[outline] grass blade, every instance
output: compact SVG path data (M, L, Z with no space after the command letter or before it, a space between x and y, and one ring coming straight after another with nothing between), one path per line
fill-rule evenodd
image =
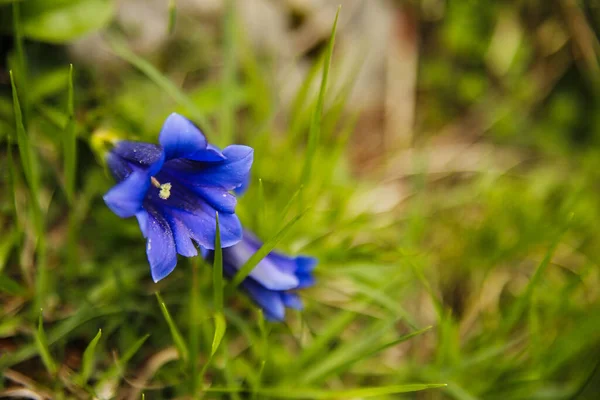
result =
M201 129L207 136L217 138L212 134L213 130L207 119L204 117L203 113L189 97L184 93L150 63L134 53L122 42L114 38L110 38L109 43L115 54L132 65L143 73L158 86L162 89L179 104L186 108L192 119L196 121L201 127Z
M215 355L224 336L226 329L226 321L224 315L220 312L215 313L215 331L211 348L211 359Z
M38 322L38 328L35 335L35 341L41 358L43 363L50 374L55 375L57 368L55 361L53 359L49 350L48 343L43 326L42 310L40 310Z
M405 385L396 385L340 390L324 390L308 388L292 388L288 387L276 388L266 388L260 389L256 392L264 397L282 399L313 399L317 400L324 399L366 398L371 397L395 394L416 392L431 389L444 388L448 384L407 384ZM207 392L216 393L232 393L244 391L246 389L240 388L223 388L213 387L206 390Z
M310 181L314 159L319 141L324 103L325 96L331 60L331 56L333 51L337 23L341 6L337 10L324 60L322 78L317 103L313 112L309 132L308 144L305 159L305 163L303 167L301 182L304 186Z
M33 196L37 196L39 185L37 170L37 166L29 139L25 129L23 116L18 93L15 78L12 70L10 72L10 77L12 89L13 103L19 152L21 157L24 174ZM36 197L35 197L35 203L38 209L39 207Z
M14 76L11 70L10 75L17 137L17 142L24 172L29 188L29 195L32 207L32 217L37 237L37 266L36 289L36 305L41 309L44 304L47 288L46 246L43 217L39 201L40 195L39 175L38 173L37 164L30 141L25 129L23 117Z
M307 210L305 210L290 221L275 235L261 246L261 248L249 258L245 264L240 268L230 283L230 287L233 288L237 287L251 272L256 265L271 252L289 230L306 214Z
M190 357L190 378L189 376L190 393L196 393L198 380L197 381L198 375L197 369L199 356L200 318L199 296L200 296L198 284L198 258L192 258L191 260L192 278L190 291L189 318L189 340L188 338Z
M214 306L217 313L221 313L223 308L223 258L222 253L220 231L218 211L216 214L216 233L215 238L213 270L213 292Z
M80 375L80 383L85 384L89 379L91 375L94 363L95 355L95 351L97 344L101 337L102 331L100 328L98 332L95 336L90 342L86 348L83 354L82 363L82 369Z
M235 0L226 0L225 5L225 14L223 30L223 35L224 39L223 46L223 55L224 59L222 84L223 90L222 95L221 110L220 141L224 144L229 144L232 140L235 129L234 125L235 121L235 100L234 95L236 92L236 31L235 5Z
M28 96L29 92L27 87L28 79L28 68L24 50L23 39L23 30L21 22L20 2L16 2L12 4L13 18L13 26L14 40L17 62L17 70L19 74L17 78L19 86L22 91L22 99L24 114L25 116L29 115L29 100ZM12 74L11 79L12 81Z
M297 380L308 385L322 380L333 374L338 373L359 361L370 357L388 348L408 340L425 332L431 329L431 327L427 327L394 340L380 345L372 346L376 339L375 335L365 335L365 339L339 348L333 352L326 358L318 361L317 365L311 368L306 368L307 373ZM378 333L384 330L377 329Z
M64 168L65 190L67 198L71 205L73 202L75 187L76 163L76 138L75 129L74 106L73 72L73 65L70 63L69 72L68 89L67 112L68 120L65 128L64 145Z
M158 291L155 294L160 307L164 317L169 327L170 332L175 345L183 362L187 362L189 358L188 355L189 355L187 347L179 330L175 324L166 306Z
M169 0L169 10L168 31L170 35L174 32L175 28L177 14L176 3L175 5L175 0Z

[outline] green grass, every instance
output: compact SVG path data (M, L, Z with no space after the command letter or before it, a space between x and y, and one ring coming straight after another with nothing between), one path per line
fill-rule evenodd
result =
M229 1L213 37L208 35L172 1L166 19L171 47L143 57L134 50L125 31L112 24L101 27L113 53L124 62L111 70L88 65L64 49L85 28L77 23L58 32L32 31L36 19L65 14L71 19L98 6L94 0L84 0L78 9L38 1L37 7L21 2L0 2L0 16L12 20L14 46L2 54L10 68L0 94L0 367L0 398L23 386L56 399L86 398L355 399L594 399L598 393L600 348L600 223L600 163L595 112L579 112L598 100L592 63L582 64L567 50L542 56L544 31L520 31L520 45L503 76L487 67L493 27L500 18L559 21L554 9L543 15L520 5L449 4L445 19L423 14L419 63L416 136L408 163L405 148L390 152L381 147L371 163L363 161L360 137L375 137L375 128L365 116L370 110L348 108L359 66L351 65L351 79L341 82L337 74L346 37L335 28L346 24L345 7L339 8L320 55L312 56L303 81L287 105L280 101L272 60L254 50L245 37L235 1ZM109 211L101 197L114 184L103 167L98 143L116 137L155 142L164 118L173 111L187 115L219 146L234 142L254 147L251 189L238 200L238 216L265 243L229 283L222 280L222 254L217 250L212 267L199 258L180 258L175 272L157 284L151 280L142 236L135 220L121 220ZM285 323L272 323L236 288L263 256L275 248L294 254L309 254L319 258L316 287L302 291L305 311L288 311ZM441 143L463 143L463 137L437 137L434 133L474 112L484 130L449 166L438 167L447 150ZM548 91L541 91L532 75L541 63L559 75ZM557 24L549 26L576 43L581 38ZM563 57L567 67L560 71L553 57ZM474 167L467 160L474 155L484 160ZM201 58L203 50L217 58Z

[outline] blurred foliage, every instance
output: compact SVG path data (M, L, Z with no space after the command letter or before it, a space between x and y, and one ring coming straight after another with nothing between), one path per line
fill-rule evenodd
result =
M351 172L360 168L350 158L355 119L347 109L349 83L336 91L328 89L310 180L302 178L309 132L321 77L320 56L288 108L280 103L271 60L248 45L233 11L207 25L178 11L174 29L162 45L142 57L132 50L134 31L119 20L116 2L96 0L66 1L0 1L2 44L0 103L0 288L0 395L20 395L12 390L20 386L47 398L141 398L172 398L210 387L206 398L304 398L535 399L595 399L600 391L600 293L600 226L599 85L598 4L580 1L443 1L395 2L410 9L418 26L419 55L414 154L410 171L393 169L394 160L405 153L381 151L380 158L393 166L356 179ZM293 253L305 252L319 257L318 286L303 293L307 310L289 316L286 324L268 324L241 293L225 297L226 330L216 354L212 355L213 338L223 333L212 303L212 272L202 261L181 259L172 276L156 285L151 282L141 236L135 220L119 220L105 206L101 197L113 183L102 168L99 137L120 137L155 142L163 120L173 110L189 116L219 145L228 144L221 131L255 148L253 185L237 206L242 222L266 240L307 207L311 209L286 236L280 247ZM436 170L433 164L444 155L443 141L468 145L454 157L463 168ZM73 64L76 149L69 150L69 64ZM75 193L70 201L65 158L71 150L77 154ZM17 127L9 70L13 71L26 137ZM401 386L415 382L447 383L448 387L401 395L425 386ZM82 57L75 39L93 39ZM178 360L177 347L188 346L188 361ZM27 172L35 164L39 173L34 183ZM474 167L466 161L475 154L482 160Z

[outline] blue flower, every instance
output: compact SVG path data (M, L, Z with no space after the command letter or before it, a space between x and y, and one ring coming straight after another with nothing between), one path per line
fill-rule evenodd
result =
M273 251L262 260L258 264L241 284L242 288L247 292L252 299L264 312L267 319L281 322L285 316L285 308L302 309L302 302L295 290L311 286L315 283L312 272L318 262L315 258L304 256L290 257ZM223 267L224 273L228 278L232 278L251 256L261 247L262 243L251 233L244 229L242 241L228 248L223 248ZM214 259L214 251L203 250L204 257L210 261Z
M103 198L111 210L121 218L136 216L141 230L147 241L146 249L153 279L156 283L173 271L177 262L177 254L188 257L196 256L198 253L193 241L204 248L214 249L215 229L215 213L219 212L221 242L223 246L232 246L242 239L242 227L235 213L236 197L229 192L239 187L246 181L253 159L253 150L246 146L236 145L228 146L222 151L209 144L203 134L189 120L173 112L166 120L159 135L159 145L129 141L119 141L106 157L107 165L118 182Z

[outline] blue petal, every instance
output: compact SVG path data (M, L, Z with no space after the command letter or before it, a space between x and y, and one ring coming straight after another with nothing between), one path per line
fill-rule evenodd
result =
M176 248L172 231L166 220L157 214L150 214L148 219L147 230L148 236L146 250L153 280L157 282L171 273L175 267L177 262L177 257Z
M299 310L303 309L303 305L302 301L299 296L295 293L287 292L283 292L282 294L281 292L282 300L283 302L286 307Z
M307 256L299 256L295 259L297 266L297 270L296 268L297 273L310 273L313 271L317 264L317 259L313 257Z
M135 214L135 215L138 221L139 226L144 238L147 238L147 229L149 216L147 211L143 210L142 210Z
M181 158L188 158L187 156L199 151L205 150L207 146L206 139L199 129L187 119L177 113L173 113L165 120L159 136L159 142L164 148L166 160Z
M235 196L234 196L224 189L219 188L197 187L192 188L192 190L203 198L208 203L214 208L221 213L226 213L230 214L234 213L237 201Z
M107 166L113 176L117 182L122 181L132 173L132 168L126 160L119 156L111 152L108 152L105 158Z
M312 275L308 274L298 274L297 277L299 281L299 283L296 289L302 289L307 287L314 286L314 285L316 281L315 279Z
M138 170L129 175L126 179L116 185L107 192L103 197L104 201L111 210L121 218L126 218L134 215L142 209L142 203L150 186L150 176L146 171Z
M226 158L219 148L209 143L204 151L198 152L194 154L192 159L197 161L212 162L216 162L226 160Z
M215 216L216 210L207 205L201 205L193 212L176 209L167 210L172 216L180 221L188 228L190 237L200 245L208 249L214 249L215 236L216 232L216 221ZM238 218L235 214L220 214L219 217L221 243L222 247L229 247L239 242L242 236L242 230L240 222Z
M176 247L177 253L183 256L188 257L192 257L197 256L198 252L191 239L189 230L182 222L177 219L173 218L169 218L169 224L172 230L174 236Z
M226 148L222 153L228 158L222 162L214 163L197 162L180 159L172 160L166 162L162 172L177 178L181 182L187 186L216 187L228 190L232 190L242 185L246 179L251 167L253 160L253 151L250 147L238 145L234 145Z
M264 312L267 319L277 321L283 321L285 317L285 307L280 292L268 290L258 283L251 279L247 279L242 282L242 286L248 293L253 300Z
M250 272L249 276L268 289L273 290L288 290L297 287L299 280L291 273L287 273L278 267L278 265L272 262L269 256L260 261L256 267ZM226 262L238 269L242 267L246 262L255 252L253 247L248 245L244 239L236 245L225 249L223 255Z
M153 175L161 169L164 159L163 149L160 146L153 144L141 142L127 141L120 141L115 146L110 153L115 156L120 157L121 159L129 164L130 168L136 169L140 168L148 171L149 175Z
M242 185L238 187L235 189L234 190L235 195L239 197L243 195L247 190L250 184L251 179L251 175L249 173L242 184Z

